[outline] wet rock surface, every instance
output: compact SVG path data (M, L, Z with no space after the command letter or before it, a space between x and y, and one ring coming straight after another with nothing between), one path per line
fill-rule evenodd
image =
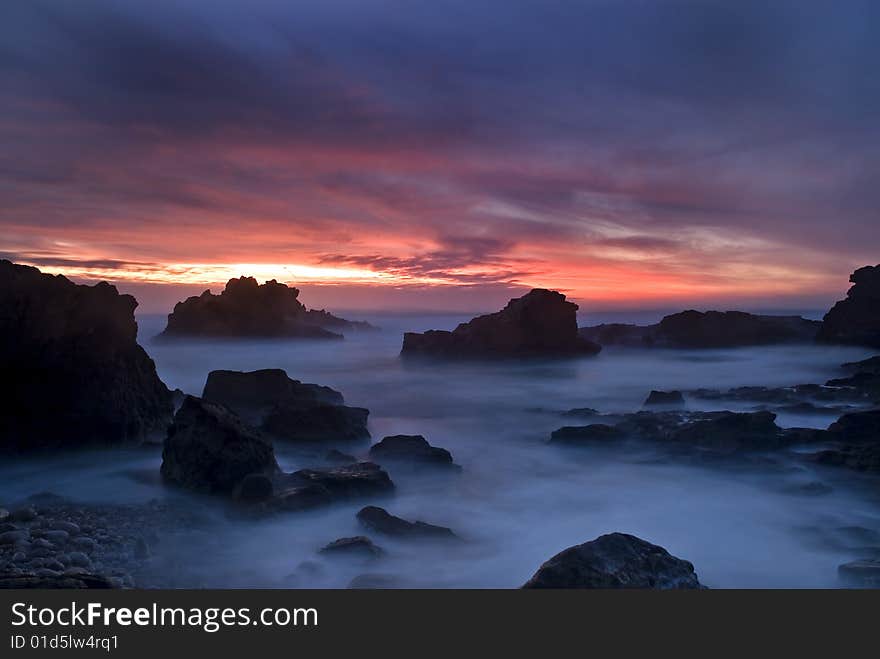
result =
M320 553L331 556L352 556L369 559L374 559L379 557L384 553L382 549L375 544L371 539L365 536L348 537L340 538L328 544L321 548Z
M545 562L523 587L528 589L543 588L589 588L693 589L702 588L691 562L670 555L665 549L634 536L622 533L610 533L589 542L566 549Z
M685 402L684 398L681 392L676 390L670 391L666 391L652 390L644 402L644 407L684 408Z
M601 349L599 345L579 336L576 319L577 305L566 300L563 294L543 289L534 289L525 296L511 300L502 311L477 317L451 331L432 330L424 333L405 333L401 355L406 356L426 356L453 359L459 358L482 359L520 357L556 357L597 354Z
M0 452L12 452L74 448L87 445L107 445L141 442L163 434L172 414L171 394L158 377L154 362L137 343L136 301L131 295L120 295L115 287L103 282L93 286L76 285L62 276L45 275L35 268L0 260L0 368L8 385L0 399Z

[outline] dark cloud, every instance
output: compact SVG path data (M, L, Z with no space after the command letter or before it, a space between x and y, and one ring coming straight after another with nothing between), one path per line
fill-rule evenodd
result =
M272 258L287 258L295 249L325 263L346 263L439 277L469 266L495 272L455 276L506 283L532 275L549 250L572 262L582 253L601 259L601 248L645 253L658 268L697 267L693 254L718 253L693 239L693 230L720 228L744 239L789 246L793 250L834 250L834 272L844 272L876 250L880 160L879 4L866 0L836 2L688 0L506 0L502 2L325 0L321 2L202 0L78 0L8 0L0 30L0 225L19 239L42 226L144 262L161 262L162 246L144 244L143 235L186 227L188 241L165 247L168 257L201 247L191 236L229 231L229 242L278 251ZM520 255L533 249L541 253L530 263ZM396 240L397 250L379 249Z

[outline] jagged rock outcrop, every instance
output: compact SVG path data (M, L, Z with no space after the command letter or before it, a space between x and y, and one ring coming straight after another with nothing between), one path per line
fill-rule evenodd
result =
M163 447L161 474L165 480L192 490L215 494L232 494L245 478L253 474L275 475L280 472L271 442L263 435L246 425L232 412L220 405L188 395L174 417Z
M342 394L328 387L304 383L290 378L281 369L265 369L251 372L241 372L221 370L209 373L203 393L203 398L226 406L248 422L276 439L301 442L366 439L370 437L367 425L369 411L363 408L345 406Z
M225 288L218 296L209 290L178 303L168 318L167 325L161 336L166 338L181 337L210 337L231 338L242 337L265 338L342 338L341 332L372 328L368 323L351 321L339 318L323 310L309 310L298 300L299 290L271 279L260 286L254 277L241 277L237 279L230 279Z
M504 309L498 312L477 317L451 331L432 330L424 333L405 333L401 355L406 356L425 356L447 358L467 358L476 359L491 358L592 355L601 351L600 346L579 336L576 319L577 305L567 301L561 293L542 289L535 289L522 297L511 300Z
M818 340L825 342L880 347L880 265L862 267L853 272L849 279L853 286L848 290L846 298L837 302L824 317L818 333Z
M719 348L786 343L813 342L819 327L819 323L796 316L781 316L759 315L736 311L715 311L701 312L689 310L664 317L658 324L646 326L619 324L607 324L582 328L578 331L583 338L605 345L618 345L636 347L695 348Z
M859 471L880 473L880 408L846 414L829 426L824 438L833 443L833 447L818 452L812 457L819 463L850 468Z
M620 533L609 533L589 542L566 549L545 562L523 587L528 589L543 588L565 589L572 588L655 589L659 590L678 589L698 589L702 587L691 563L671 555L662 547L652 544L632 535Z
M374 506L366 506L357 513L357 519L366 527L376 532L395 537L407 539L425 539L454 540L459 538L450 528L434 525L420 521L411 522L388 513L385 509Z
M384 552L380 547L373 543L371 539L365 536L355 536L353 537L344 537L331 542L320 549L320 553L333 557L341 556L352 557L359 557L369 559L374 559L380 557Z
M775 422L776 415L768 411L744 412L719 411L715 412L641 411L633 413L600 417L606 422L564 427L552 432L550 442L558 444L590 444L614 441L627 438L659 443L674 451L698 451L703 454L725 455L778 450L797 444L822 441L827 431L799 428L782 429Z
M387 495L393 493L395 487L388 474L379 466L370 462L361 462L350 465L325 469L305 469L281 476L276 479L276 492L273 498L263 504L264 510L303 510L344 500L361 497Z
M164 433L172 414L171 394L158 377L154 363L137 343L137 327L133 312L138 303L131 295L120 295L115 287L103 282L93 286L77 285L62 276L43 275L38 269L0 260L0 366L6 386L0 401L0 451L18 451L53 448L68 448L89 444L111 444L145 440Z
M456 468L451 454L448 450L438 447L431 446L422 435L396 435L386 437L371 447L369 452L370 458L378 462L402 463L414 466L422 466Z

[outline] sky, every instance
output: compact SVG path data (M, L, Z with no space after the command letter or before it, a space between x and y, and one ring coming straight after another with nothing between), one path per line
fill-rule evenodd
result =
M107 280L136 295L147 311L166 311L177 300L244 274L296 284L308 306L353 309L490 310L532 286L559 289L588 309L822 307L844 295L851 270L880 261L880 4L872 1L693 0L400 0L242 1L218 0L4 0L0 32L0 256L83 281Z

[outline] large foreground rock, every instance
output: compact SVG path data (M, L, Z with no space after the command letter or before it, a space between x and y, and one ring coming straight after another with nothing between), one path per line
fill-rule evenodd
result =
M862 267L851 274L850 281L854 285L848 290L846 298L836 303L824 317L818 335L819 340L826 342L880 347L880 265Z
M609 324L580 328L580 335L586 339L597 342L602 345L620 345L634 347L695 348L721 348L784 343L811 342L815 339L820 323L795 316L779 316L759 315L736 311L719 312L713 311L703 312L689 310L664 317L658 324L646 326L619 324Z
M298 300L299 290L271 280L261 285L252 276L229 280L221 295L215 295L209 290L176 304L162 335L166 337L223 337L288 338L292 337L313 338L341 338L340 332L370 328L368 323L347 321L324 311L309 310Z
M370 437L367 425L369 411L363 408L345 406L342 394L328 387L304 383L290 378L281 369L267 369L250 372L216 371L209 373L203 393L204 399L223 404L251 424L277 439L304 442L366 439Z
M139 441L163 435L172 415L171 394L158 377L154 363L136 342L137 328L133 313L137 303L133 296L119 294L115 287L103 282L93 286L76 285L64 277L42 274L38 269L0 260L0 364L5 386L0 401L0 452Z
M451 331L432 330L424 333L405 333L401 355L407 356L427 356L447 358L488 358L592 355L600 352L601 346L578 336L576 316L577 305L566 300L564 295L554 291L535 289L523 297L511 300L502 311L477 317Z
M620 533L610 533L589 542L566 549L544 563L522 588L577 588L695 589L702 587L690 562L672 556L663 548L631 535Z
M161 473L165 480L193 490L216 494L231 494L245 478L253 474L276 475L279 471L271 442L260 433L245 424L233 413L222 406L187 395L175 417L164 443Z

